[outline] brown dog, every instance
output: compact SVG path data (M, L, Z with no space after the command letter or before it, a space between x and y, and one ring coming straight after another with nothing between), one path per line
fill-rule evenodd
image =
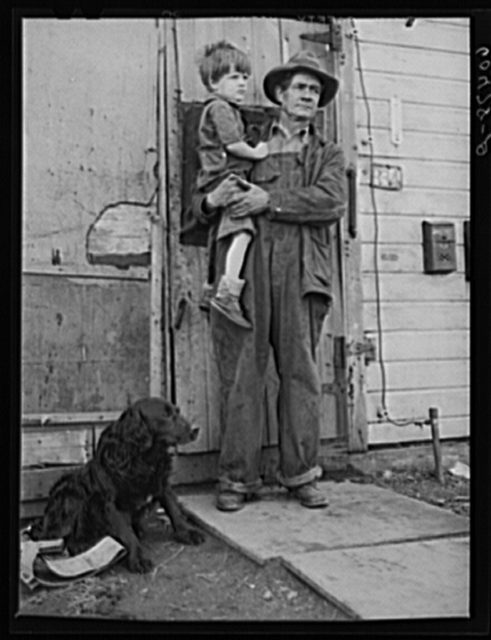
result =
M36 539L63 538L70 555L79 554L108 534L122 543L128 551L128 568L134 572L143 572L152 569L152 562L144 557L139 540L142 532L140 521L151 501L158 501L169 516L177 539L184 544L200 544L204 539L204 535L189 524L169 483L172 459L168 448L195 440L198 432L181 416L177 407L159 398L147 398L137 402L122 413L119 419L107 427L100 436L94 457L81 469L63 476L55 483L50 492L42 521L34 527L31 536Z

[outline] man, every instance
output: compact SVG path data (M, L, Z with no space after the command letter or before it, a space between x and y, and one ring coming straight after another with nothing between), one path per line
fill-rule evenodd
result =
M313 126L316 110L332 100L338 88L338 81L322 69L313 53L304 51L269 72L263 80L266 97L280 106L279 118L265 129L262 139L268 143L269 156L255 164L248 184L230 177L209 194L197 194L193 201L193 213L200 223L215 225L221 208L227 206L234 216L252 216L258 232L249 248L242 276L247 283L242 300L245 312L252 324L252 330L244 330L213 310L211 316L212 338L219 370L222 404L222 430L217 508L226 512L243 508L249 494L255 493L261 485L260 462L264 423L266 371L271 346L279 378L278 416L280 464L278 479L304 507L326 507L327 500L315 483L322 473L317 461L320 432L320 381L314 354L322 325L330 304L331 269L329 227L343 215L346 200L345 165L341 150L335 145L322 139ZM223 272L227 242L217 243L215 261L217 282Z

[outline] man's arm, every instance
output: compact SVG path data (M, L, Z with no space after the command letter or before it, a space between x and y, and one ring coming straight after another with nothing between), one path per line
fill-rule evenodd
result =
M347 200L347 182L344 155L341 149L334 145L325 146L318 176L314 178L314 183L310 186L292 189L270 190L269 217L274 220L296 223L324 223L334 222L343 216Z

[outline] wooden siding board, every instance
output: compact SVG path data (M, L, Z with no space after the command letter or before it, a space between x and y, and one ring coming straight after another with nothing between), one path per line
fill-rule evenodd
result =
M470 167L468 162L454 162L434 161L426 159L404 159L397 162L392 158L376 155L375 163L399 165L403 167L403 189L406 187L451 190L468 190L470 185ZM370 162L368 157L364 156L360 158L360 183L368 186L370 173L369 168ZM377 194L382 189L376 189L375 193Z
M428 419L430 407L437 407L441 416L450 417L464 417L469 414L469 388L448 388L444 389L431 389L408 391L395 391L388 393L386 403L392 420L421 419ZM367 395L367 414L369 422L374 422L378 421L377 410L380 405L380 393L370 391Z
M411 245L399 244L395 243L379 243L377 251L379 272L404 273L417 273L422 274L423 270L423 253L422 242ZM374 244L368 242L363 245L362 254L362 262L361 266L362 272L375 272L375 267ZM464 249L463 245L457 244L456 249L457 273L465 273L465 264Z
M370 42L391 45L391 48L402 47L418 48L426 50L453 52L458 52L463 55L468 55L470 44L470 20L465 18L464 29L454 29L455 25L447 20L441 22L418 18L416 23L410 28L405 26L406 18L387 19L356 19L356 24L362 44Z
M378 189L374 193L378 214L386 214L410 215L417 216L420 221L426 217L457 218L468 218L470 213L470 191L466 189L452 189L452 185L449 180L447 188L436 189L431 187L423 188L406 186L400 191L389 191ZM373 206L372 197L368 184L363 184L357 189L359 213L373 213Z
M378 129L372 131L372 138L374 149L376 155L397 160L396 164L407 159L428 160L437 160L447 162L468 162L470 155L470 141L468 136L456 136L449 133L432 133L430 138L427 132L409 132L404 130L403 123L402 142L398 145L393 145L390 129ZM357 130L357 140L362 154L368 146L368 131L366 126L359 126Z
M396 214L391 215L377 214L379 229L378 241L382 246L386 244L398 244L400 248L405 245L422 245L423 240L422 231L422 221L426 218L421 218L414 216L407 216ZM374 215L370 213L360 215L360 232L366 243L372 243L375 237L374 220ZM454 223L455 237L456 246L463 246L463 219L455 218L445 215L442 213L438 219L433 218L435 222L440 221Z
M414 75L405 75L402 79L400 74L387 75L382 72L363 71L365 87L369 99L389 99L394 96L398 96L403 102L408 102L446 108L450 105L454 107L468 108L469 104L470 88L468 82L455 79L443 79L427 78ZM364 98L358 74L356 74L356 97L362 99Z
M388 423L379 424L377 423L368 424L369 438L370 445L382 445L423 441L431 440L431 432L429 426L420 427L412 425L402 427L398 427ZM469 437L470 433L470 422L468 417L463 416L455 418L445 418L444 416L439 420L440 434L440 439L447 439Z
M423 330L470 329L470 313L468 301L447 302L422 301L410 302L398 301L400 302L381 302L381 309L382 324L385 332L396 331ZM377 311L375 302L364 302L364 326L366 330L372 332L376 330L377 324Z
M387 362L385 367L387 390L404 390L450 388L468 387L470 374L469 359L455 359L453 360L435 360L430 363L426 361L406 362ZM380 391L382 387L382 380L380 366L376 362L367 367L367 384L372 392Z
M401 331L387 332L383 334L383 355L385 364L391 361L425 361L430 367L434 360L463 359L469 358L469 330L423 331L418 331ZM379 342L375 333L366 332L376 343L377 361L380 356Z
M53 464L83 464L91 458L93 453L93 433L91 428L52 428L48 427L36 428L25 427L22 431L21 438L21 463L22 467Z
M469 299L469 282L465 282L461 273L455 272L446 274L433 274L433 275L381 273L379 280L381 301L412 301L419 302L423 301L434 302L465 301ZM376 300L375 275L364 273L363 278L363 289L364 301L371 302Z
M364 71L380 71L387 74L411 75L416 74L421 77L443 78L453 80L457 78L462 81L470 81L470 74L469 55L446 51L442 52L428 49L405 48L380 44L363 43L362 56L362 67Z
M52 251L58 251L63 264L86 265L85 248L85 234L98 212L108 205L125 200L147 202L156 185L151 169L156 157L146 150L155 146L155 66L156 46L154 20L111 20L89 21L77 19L66 21L28 19L25 23L25 77L24 130L26 145L23 172L25 182L23 212L24 265L28 267L33 262L51 265ZM61 57L65 64L58 64Z
M402 119L403 137L407 132L434 133L442 133L457 136L468 136L470 132L470 116L468 108L455 108L451 105L435 109L433 105L420 104L412 102L402 102ZM372 98L370 102L370 113L372 130L382 129L388 130L390 126L390 99ZM362 98L358 98L355 103L355 115L357 127L366 127L367 121L365 104ZM455 144L459 144L458 139Z
M134 281L106 282L75 280L61 277L25 276L23 284L22 353L22 375L23 413L43 412L113 410L148 393L148 284Z

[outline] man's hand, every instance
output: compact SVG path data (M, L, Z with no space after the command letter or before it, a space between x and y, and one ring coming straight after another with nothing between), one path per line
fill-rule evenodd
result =
M245 183L250 185L248 189L234 196L230 205L230 216L233 220L251 215L257 215L263 212L268 208L269 202L269 194L261 188L251 183Z
M219 207L224 207L229 205L236 200L236 197L244 192L244 190L249 188L249 183L243 180L234 174L231 174L217 186L214 190L207 194L206 199L206 203L210 209L216 209Z

